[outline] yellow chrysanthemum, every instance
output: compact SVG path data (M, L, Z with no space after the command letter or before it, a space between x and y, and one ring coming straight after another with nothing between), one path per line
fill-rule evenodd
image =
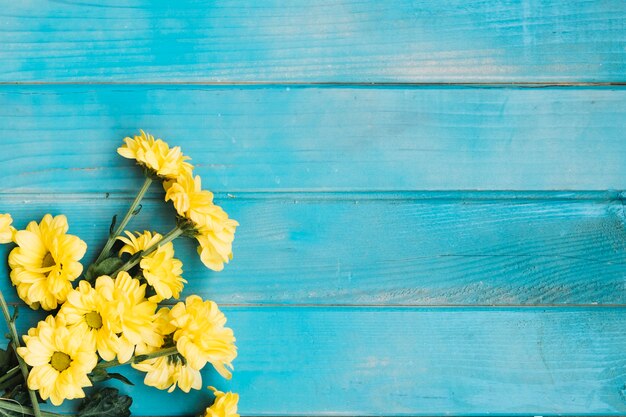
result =
M166 390L171 393L175 390L177 386L184 392L187 393L192 389L198 390L202 388L202 380L200 372L183 363L183 359L176 355L165 357L160 357L148 360L138 364L134 364L133 367L141 371L147 373L143 380L145 385L154 387L161 390ZM141 353L149 353L154 350L146 350Z
M146 385L173 392L177 386L184 392L188 392L192 389L200 390L202 386L202 378L199 370L194 369L187 365L183 359L179 354L163 357L154 358L132 365L134 368L146 373L144 380ZM167 308L161 308L157 313L157 317L154 323L155 327L161 336L165 339L175 331L176 327L171 324L170 310ZM163 346L151 346L145 343L140 343L136 349L136 354L146 354L154 352L163 348Z
M154 288L156 295L150 299L157 302L174 297L178 298L184 286L187 281L182 278L182 262L174 257L174 247L172 242L169 242L164 245L158 247L158 249L147 255L142 257L140 263L140 267L149 285ZM138 252L147 248L161 240L162 236L157 233L152 234L151 232L145 231L141 234L137 232L136 236L130 232L126 231L127 237L119 237L117 238L126 244L120 249L119 254L127 253L133 255Z
M49 398L54 405L59 405L66 399L83 398L85 395L83 389L92 385L87 375L91 372L96 365L98 359L89 338L85 336L79 328L70 329L66 327L63 320L48 316L45 321L39 322L37 328L29 330L28 336L23 336L26 346L18 348L17 352L32 369L29 373L27 384L30 389L37 390L44 401Z
M155 140L153 136L141 130L141 135L133 138L127 137L124 140L125 144L117 150L120 155L129 159L135 159L137 163L163 179L174 179L183 174L192 172L193 167L189 162L185 162L191 158L183 155L181 148L177 146L170 148L168 144L159 138Z
M119 350L119 338L117 334L122 332L119 316L113 305L109 302L89 283L83 280L79 284L78 288L69 293L65 302L58 313L58 317L62 317L70 329L79 328L90 341L103 359L109 361L113 360Z
M139 280L131 278L127 272L123 271L118 273L116 280L106 275L97 278L95 288L98 293L106 300L107 308L106 316L119 323L119 336L117 348L117 357L120 362L127 362L132 357L136 344L147 343L153 346L157 346L163 343L162 337L156 331L152 323L154 319L157 306L155 302L145 299L146 284L140 284Z
M239 417L237 411L237 407L239 399L239 395L231 392L225 393L220 391L213 387L209 386L208 388L212 390L216 398L212 406L206 408L203 417Z
M203 301L199 296L193 295L186 298L185 303L180 302L173 307L170 313L172 318L171 323L177 328L174 334L177 350L181 353L191 368L198 370L202 369L208 361L225 378L230 379L232 375L228 368L232 369L232 362L237 356L235 340L232 329L224 327L226 318L213 301Z
M199 176L183 175L176 180L164 182L164 187L166 191L165 201L172 201L179 215L188 219L194 223L197 233L198 249L202 262L209 268L216 271L221 271L226 263L232 258L232 243L238 222L229 218L226 212L219 206L213 203L213 193L201 189L201 180Z
M12 250L9 256L9 264L12 270L10 274L12 283L17 287L19 297L35 310L39 305L46 310L51 310L56 308L58 304L65 301L68 293L72 290L71 282L82 273L83 267L78 261L84 256L87 246L82 240L75 236L67 234L68 224L65 216L61 215L54 217L47 213L39 224L34 221L29 223L25 230L20 230L15 233L15 241L18 246Z
M200 176L184 175L170 181L166 181L163 185L166 192L165 201L171 200L179 215L188 219L199 225L205 224L205 217L210 214L214 210L213 193L202 189L201 180Z
M232 245L236 228L238 225L237 221L228 218L225 212L218 207L220 212L224 214L222 222L213 222L214 228L205 226L200 228L196 237L199 244L197 250L204 265L215 271L221 271L224 267L224 263L228 263L233 257L232 250ZM216 214L221 214L217 211Z
M10 214L0 214L0 244L3 244L12 242L16 231L14 227L11 225L13 220Z

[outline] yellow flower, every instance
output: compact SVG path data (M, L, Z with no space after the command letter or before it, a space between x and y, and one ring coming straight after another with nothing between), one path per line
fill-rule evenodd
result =
M224 327L227 320L214 301L203 301L199 296L193 295L186 298L185 303L180 302L173 307L170 313L172 317L171 323L178 328L174 333L174 339L177 349L183 356L191 368L198 370L202 369L208 361L225 378L230 379L232 375L228 368L232 369L232 362L237 356L235 341L232 329Z
M168 144L159 138L155 140L153 136L141 130L141 135L133 138L127 137L124 139L125 145L121 146L117 151L122 156L129 159L135 159L137 163L163 179L174 179L185 173L191 173L193 167L189 162L185 162L191 158L184 156L179 146L170 148Z
M177 386L184 392L188 392L192 389L200 390L202 386L202 378L199 370L193 369L187 365L180 354L176 354L165 357L152 358L137 364L131 364L134 368L146 373L144 380L146 385L173 392ZM177 329L171 323L170 309L164 307L159 310L154 325L157 331L164 339ZM136 349L136 354L147 354L160 350L164 346L151 346L145 343L140 343Z
M177 386L184 392L187 393L192 389L198 390L202 388L202 378L199 370L196 370L183 363L182 357L176 355L165 357L161 357L150 359L139 364L133 364L134 368L146 373L144 380L145 385L154 387L161 390L166 390L171 393L175 390ZM142 351L141 353L149 353L155 349Z
M158 249L147 255L142 257L140 264L143 274L149 285L153 287L156 292L156 296L149 298L157 302L174 297L178 298L184 286L187 281L182 278L182 262L174 257L174 247L172 242L169 242L164 245L158 247ZM146 231L142 234L137 232L137 237L130 232L126 231L127 237L119 237L117 238L126 244L120 249L119 254L127 253L133 255L138 252L147 248L161 240L162 236L159 234Z
M51 310L56 308L58 304L65 301L68 293L72 290L71 282L82 273L83 267L78 261L84 256L87 246L82 240L75 236L66 234L68 227L67 218L62 215L54 217L47 213L39 224L34 221L29 223L25 230L15 232L15 241L18 246L12 250L9 256L9 265L12 270L10 274L12 283L17 287L18 295L32 308L36 309L39 305L46 310Z
M218 207L223 215L223 221L219 221L213 222L214 227L210 227L204 226L200 228L196 237L199 244L197 250L204 265L215 271L221 271L224 267L224 263L228 263L233 257L232 250L232 244L238 223L234 220L228 218L225 212Z
M92 385L87 375L91 372L96 365L98 359L89 338L85 337L80 328L68 329L63 320L48 316L45 321L40 321L36 329L30 329L27 336L23 336L26 346L18 348L18 353L28 365L32 366L27 382L30 389L37 390L44 401L49 398L54 405L59 405L66 399L83 398L85 395L83 389Z
M86 338L90 340L94 348L104 360L110 361L114 359L119 349L119 338L117 333L121 333L122 329L118 314L103 296L87 282L83 280L79 282L79 287L68 294L67 300L62 306L57 317L62 317L70 329L79 328Z
M119 361L123 363L128 361L132 356L136 345L143 342L153 346L157 346L163 343L162 337L157 333L152 324L154 319L157 306L155 302L145 299L145 284L140 284L139 280L131 278L127 272L121 270L115 279L105 275L97 278L95 288L97 292L106 300L107 311L105 315L112 318L112 322L119 321L119 340L116 353Z
M10 214L0 214L0 244L9 243L13 241L14 235L16 231L14 227L11 226L13 220Z
M214 210L213 195L210 191L202 190L201 179L199 176L183 175L172 181L166 181L163 185L166 192L165 201L171 200L179 215L192 221L196 224L201 225L205 223L205 217Z
M220 207L213 203L213 193L201 189L201 180L199 176L183 175L176 180L164 182L164 187L166 191L165 201L172 201L179 215L193 222L197 231L198 249L202 262L209 268L216 271L221 271L226 263L232 258L232 243L238 222L229 218L226 212Z
M209 386L208 388L212 390L216 398L213 405L207 408L206 409L203 417L239 417L237 410L239 395L231 392L225 393L220 391L213 387Z

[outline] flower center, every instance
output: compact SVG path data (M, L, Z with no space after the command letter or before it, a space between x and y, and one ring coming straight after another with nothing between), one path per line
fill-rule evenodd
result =
M51 364L53 368L60 372L66 370L71 365L71 360L70 356L65 353L58 351L53 353L51 360Z
M93 329L100 329L102 326L102 318L100 314L97 312L93 311L88 313L85 316L85 320L88 326Z
M56 262L50 252L48 252L44 257L42 262L42 266L43 268L47 268L52 267L56 265Z

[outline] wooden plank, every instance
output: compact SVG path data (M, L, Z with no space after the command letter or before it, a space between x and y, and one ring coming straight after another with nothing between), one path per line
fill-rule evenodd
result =
M530 2L494 2L458 0L423 2L396 0L385 2L369 0L335 2L299 0L290 2L242 0L212 3L185 0L176 2L146 0L110 1L105 4L73 1L55 2L26 0L7 4L0 10L0 81L11 82L87 81L268 82L415 82L554 81L623 82L626 71L626 52L623 47L626 37L626 5L622 0L556 2L541 0Z
M218 197L218 201L241 225L237 232L232 263L219 273L210 272L198 261L193 240L176 241L177 254L184 262L185 277L189 282L185 294L198 293L227 304L466 305L608 304L626 304L626 281L623 274L626 261L626 233L622 203L615 194L604 193L542 194L497 193L289 194L247 194ZM109 200L100 195L51 198L47 197L3 195L0 212L12 212L19 227L47 212L67 214L71 232L82 237L90 248L85 260L93 260L104 243L112 214L123 215L131 201L110 196ZM164 233L174 225L173 209L159 200L147 200L131 227L140 231L149 226ZM1 287L12 301L16 301L16 293L3 278ZM9 247L3 246L0 259L5 259Z
M306 190L311 191L460 190L601 190L626 188L626 166L623 162L626 145L626 88L494 88L353 88L157 86L6 86L0 86L0 173L3 178L2 191L42 193L136 190L140 170L114 152L124 137L144 128L183 148L194 160L207 188L217 191Z
M227 383L213 372L204 372L204 384L241 393L240 410L242 415L263 416L343 415L348 416L379 415L395 416L430 415L624 415L626 408L624 397L626 334L623 330L626 314L625 308L523 308L519 309L415 308L345 308L231 307L224 310L235 333L239 352L232 381ZM134 415L197 414L210 400L210 393L168 394L144 387L137 373L127 371L137 386L120 388L135 398ZM33 323L32 315L25 311L22 320Z

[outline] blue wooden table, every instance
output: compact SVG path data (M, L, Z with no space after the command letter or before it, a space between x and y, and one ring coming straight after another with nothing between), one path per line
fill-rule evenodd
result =
M194 256L193 242L176 242L177 252L185 263L186 294L196 292L223 305L237 338L240 353L230 383L207 371L204 383L239 392L242 416L561 415L626 415L626 236L624 204L626 178L626 1L503 1L237 0L225 2L129 0L75 1L6 0L0 10L0 212L11 212L20 227L48 212L68 215L70 232L80 235L90 246L85 259L92 259L103 243L111 216L124 211L141 183L140 173L114 152L124 138L142 128L184 148L220 204L240 223L234 247L235 259L222 273L208 272ZM139 374L130 374L139 385L119 388L135 397L134 411L138 416L198 413L212 396L208 391L168 394L142 386ZM173 221L155 189L132 226L167 230ZM0 287L16 303L17 297L4 278ZM23 324L35 315L23 312Z

